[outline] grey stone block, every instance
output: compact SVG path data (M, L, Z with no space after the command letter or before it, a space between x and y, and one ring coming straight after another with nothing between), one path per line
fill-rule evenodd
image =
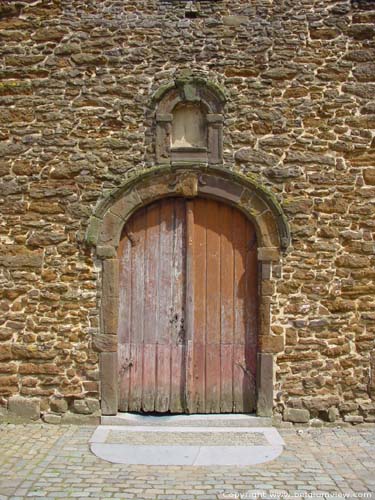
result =
M286 421L296 423L305 423L309 422L310 416L309 410L290 408L289 408L285 410L284 415L284 421Z
M43 421L49 424L60 424L62 419L61 415L56 414L52 413L47 413L43 415Z
M354 424L358 424L363 423L364 420L363 416L355 415L348 415L344 416L344 421L350 423Z
M20 417L27 420L38 420L40 417L40 399L30 399L19 396L14 396L9 399L8 407L10 416Z

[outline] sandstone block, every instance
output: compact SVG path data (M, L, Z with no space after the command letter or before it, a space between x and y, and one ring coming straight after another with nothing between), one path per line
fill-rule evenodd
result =
M45 423L57 425L61 423L61 419L62 419L61 415L59 415L52 413L45 413L42 418Z
M255 165L266 166L274 166L278 162L278 158L274 155L250 148L240 148L235 154L235 160L241 163L246 163Z
M117 339L117 335L105 334L98 334L93 336L93 348L98 352L116 352L117 350L118 341Z
M32 268L41 268L43 261L43 253L40 251L31 251L19 245L0 245L0 265L11 269Z
M310 414L308 410L301 409L287 408L284 412L284 421L287 421L295 423L305 423L309 422L310 416Z
M246 23L246 22L250 20L248 16L243 16L239 15L235 16L234 15L231 15L227 16L223 16L222 20L224 25L236 27Z
M61 413L65 413L68 409L68 404L66 400L62 398L61 398L54 397L50 399L50 407L53 412L61 414Z
M310 426L315 428L319 428L323 426L323 421L318 418L314 418L310 420L309 423Z
M87 415L92 413L86 401L84 400L74 400L72 406L72 410L76 413L82 414L86 414Z
M333 423L334 422L339 418L339 413L336 407L330 407L328 410L327 414L328 418L328 421Z
M364 420L363 416L355 415L345 415L344 417L344 421L347 422L354 424L358 424L363 423Z
M61 424L64 425L98 425L100 422L100 417L98 416L88 415L68 412L61 416Z
M369 169L365 169L363 173L364 180L367 185L371 185L374 186L375 184L375 168L367 168Z
M36 420L40 418L40 399L31 399L20 396L14 396L10 398L9 397L8 408L10 416L21 417L19 418L30 420Z

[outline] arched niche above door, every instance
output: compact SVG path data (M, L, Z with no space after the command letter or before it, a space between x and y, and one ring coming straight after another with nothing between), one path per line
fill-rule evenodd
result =
M223 138L223 109L225 102L225 95L217 85L199 78L188 77L190 78L178 79L162 87L154 94L153 99L155 107L155 143L156 163L161 164L172 164L197 162L212 165L221 165L223 160L222 146Z

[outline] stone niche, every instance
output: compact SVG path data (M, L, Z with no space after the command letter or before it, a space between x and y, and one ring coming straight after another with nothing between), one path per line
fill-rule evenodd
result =
M171 157L172 161L195 159L195 160L207 162L207 123L206 118L207 112L203 109L201 105L193 103L179 103L174 109L172 113L171 153Z
M225 102L225 95L218 86L202 79L187 78L189 79L178 79L161 88L154 94L155 110L155 146L156 160L157 164L186 163L198 162L213 165L220 165L223 161L223 109Z

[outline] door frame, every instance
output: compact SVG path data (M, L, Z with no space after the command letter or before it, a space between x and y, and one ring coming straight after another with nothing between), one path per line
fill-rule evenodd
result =
M212 198L229 204L240 210L254 224L257 236L259 317L258 332L257 379L257 416L271 416L273 408L274 372L274 357L284 350L284 336L271 334L271 306L273 293L272 267L280 265L281 255L288 249L290 242L290 234L288 222L281 208L273 194L254 179L219 167L170 166L151 168L136 174L122 185L111 192L98 204L90 220L86 234L86 243L93 248L94 256L102 262L99 287L101 292L100 311L100 330L92 339L93 349L99 353L99 371L101 394L101 407L102 415L116 415L118 410L117 327L118 321L119 283L119 267L117 252L122 230L127 221L135 211L163 197L180 197L191 198L195 197Z

